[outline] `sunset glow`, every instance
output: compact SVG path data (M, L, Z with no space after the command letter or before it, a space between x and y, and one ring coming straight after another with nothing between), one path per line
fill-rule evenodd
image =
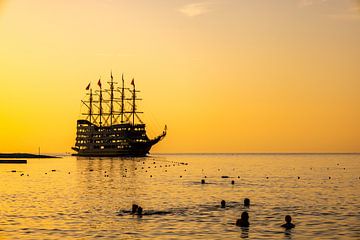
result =
M118 1L106 0L44 1L0 0L0 124L0 152L37 152L39 146L43 152L70 152L75 140L76 121L80 116L80 101L85 95L85 88L90 81L95 86L100 76L106 83L110 78L110 70L114 75L114 80L119 82L123 72L128 85L134 77L141 94L145 122L150 134L158 135L167 123L169 133L164 140L153 148L152 152L360 152L360 20L359 1L349 0L246 0L172 1L160 0Z

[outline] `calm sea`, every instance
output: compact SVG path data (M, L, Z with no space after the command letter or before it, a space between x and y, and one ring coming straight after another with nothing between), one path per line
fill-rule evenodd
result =
M0 239L92 239L96 238L111 239L237 239L241 238L260 239L360 239L360 155L352 154L322 154L318 155L280 154L177 154L172 155L153 155L147 158L125 159L78 159L74 157L66 157L58 159L29 159L26 165L0 164ZM248 229L241 229L234 224L243 211L248 211L251 225ZM133 203L139 204L144 210L145 216L139 217L127 213ZM286 214L290 214L296 227L288 232L281 228ZM250 198L251 206L247 209L243 205L243 198ZM218 206L223 198L228 204L224 210ZM206 184L201 184L201 179L205 180Z

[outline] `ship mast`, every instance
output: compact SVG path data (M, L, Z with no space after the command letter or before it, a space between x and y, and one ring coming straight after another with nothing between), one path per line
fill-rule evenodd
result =
M122 76L122 84L121 99L121 123L125 122L123 121L124 111L124 96L125 98L124 93L124 82L123 73Z
M99 123L101 128L102 124L102 92L101 77L98 82L98 84L100 88L99 103L99 111L100 121Z
M135 119L136 107L135 103L136 99L136 95L135 86L134 79L133 77L131 84L132 86L133 84L133 89L132 100L133 104L132 102L132 120L134 126L135 124Z
M110 125L112 125L113 121L113 97L114 99L113 90L114 86L113 79L112 71L111 70L111 75L110 90Z
M92 93L92 89L90 89L89 105L89 114L90 122L92 122L92 100L93 102Z

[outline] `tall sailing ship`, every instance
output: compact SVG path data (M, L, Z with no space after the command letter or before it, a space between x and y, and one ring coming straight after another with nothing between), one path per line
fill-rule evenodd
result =
M165 124L165 130L159 135L151 140L146 133L145 125L140 117L141 112L137 109L137 101L142 100L136 97L139 92L135 87L134 79L132 79L130 88L125 87L123 74L121 79L122 83L121 87L117 87L117 81L115 83L111 72L111 78L108 89L103 89L100 78L98 84L99 89L93 92L90 84L86 87L87 93L87 99L81 101L86 110L83 114L85 118L77 120L77 133L75 147L71 148L76 151L75 156L98 157L109 157L146 156L149 152L152 146L156 144L166 136L167 129Z

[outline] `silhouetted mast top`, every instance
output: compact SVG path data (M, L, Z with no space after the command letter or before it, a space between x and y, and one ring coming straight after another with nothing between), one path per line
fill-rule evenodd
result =
M103 89L102 86L101 79L99 79L97 83L99 90L95 92L98 97L98 101L94 101L92 90L88 86L85 90L90 90L89 95L90 95L88 100L82 101L83 103L88 109L83 115L87 115L87 119L92 123L100 126L111 126L115 124L122 123L120 124L129 123L135 126L136 122L136 118L142 125L143 123L138 114L143 113L138 111L137 110L136 101L140 100L142 99L137 98L137 92L134 80L133 78L131 82L132 89L125 87L125 81L122 73L122 84L121 88L115 88L115 84L118 84L114 80L113 74L111 72L109 84L110 89ZM126 111L125 106L127 101L131 107L131 108ZM129 90L131 96L126 97L125 90ZM94 113L93 107L95 106L99 113ZM105 98L103 95L104 91L106 93Z

